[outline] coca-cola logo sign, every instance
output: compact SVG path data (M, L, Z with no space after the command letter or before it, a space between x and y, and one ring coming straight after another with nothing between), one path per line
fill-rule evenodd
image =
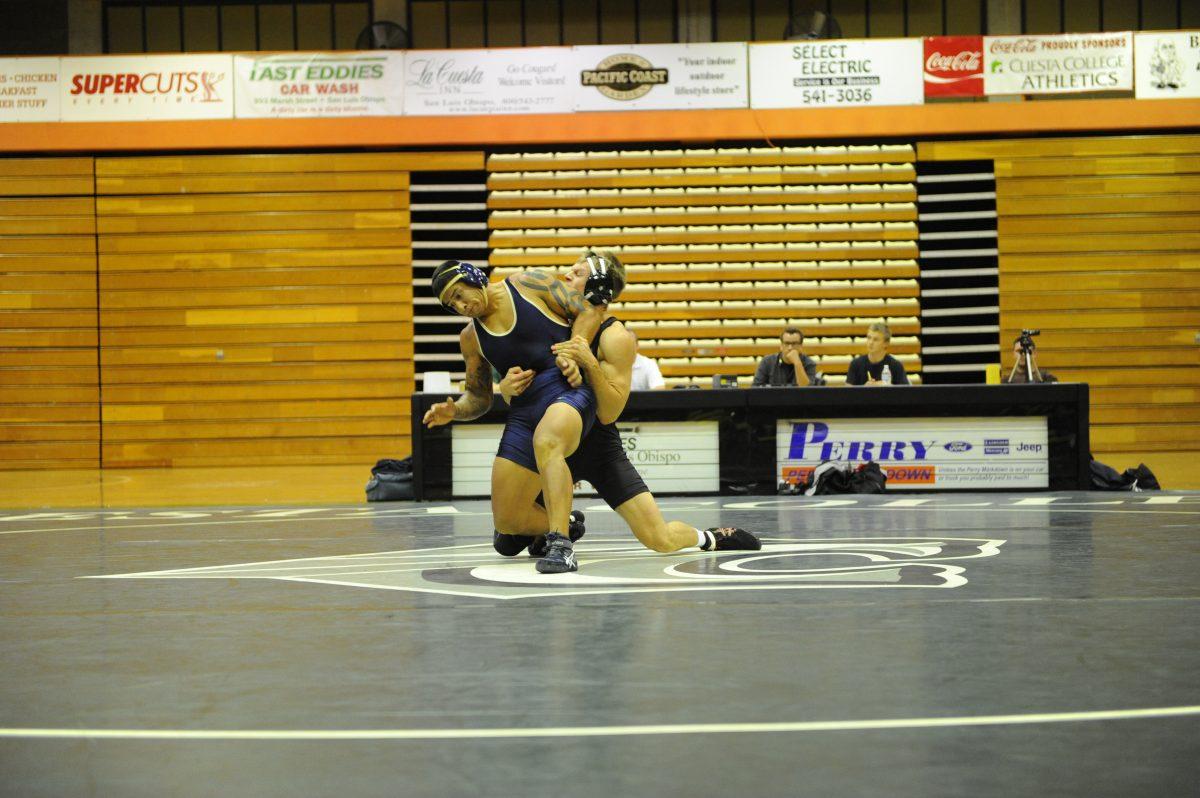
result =
M924 76L926 96L981 96L983 92L983 41L981 36L948 36L944 37L928 37L924 39Z
M969 73L980 73L982 60L980 51L973 51L963 50L955 54L944 54L937 51L927 55L925 68L927 73L936 74L946 72Z

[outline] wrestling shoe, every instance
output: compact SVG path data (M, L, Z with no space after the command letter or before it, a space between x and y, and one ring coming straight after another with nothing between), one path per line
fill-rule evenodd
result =
M545 554L536 564L536 569L539 573L548 574L554 574L578 571L578 566L571 541L559 533L551 532L546 535L547 548Z
M581 511L572 510L569 517L569 536L572 543L578 541L585 533L585 516ZM544 556L547 548L545 536L538 536L528 545L530 557L540 558Z
M709 542L701 548L706 551L745 550L761 550L761 543L756 536L740 528L730 527L709 528L704 532Z

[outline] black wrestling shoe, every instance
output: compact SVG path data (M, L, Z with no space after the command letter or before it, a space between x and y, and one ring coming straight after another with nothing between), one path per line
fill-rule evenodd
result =
M707 551L716 550L720 551L731 550L761 550L761 543L757 537L745 530L733 527L721 527L704 530L710 542L702 548Z
M585 535L585 516L581 511L572 510L569 517L569 536L572 544ZM537 558L544 557L547 547L544 536L537 536L529 545L529 556Z
M536 538L525 536L502 533L494 530L493 543L494 549L500 554L506 557L516 556L530 547L533 541L543 539L540 537Z
M578 571L578 566L571 541L559 533L551 532L546 535L547 549L544 556L536 562L536 569L539 573L548 574L554 574Z

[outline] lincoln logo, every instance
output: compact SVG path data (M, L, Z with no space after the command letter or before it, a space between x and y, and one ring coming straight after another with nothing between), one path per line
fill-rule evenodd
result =
M649 61L635 54L625 53L611 56L601 61L594 70L584 70L581 74L581 82L583 86L594 86L603 94L611 99L627 101L639 98L647 94L654 85L664 85L668 83L668 70L654 67Z

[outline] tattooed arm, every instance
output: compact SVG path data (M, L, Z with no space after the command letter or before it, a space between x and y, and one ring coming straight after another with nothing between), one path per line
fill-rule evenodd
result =
M470 421L483 415L491 408L493 399L492 376L492 369L482 354L472 325L468 324L460 334L460 346L466 366L466 392L456 400L448 397L445 401L432 406L424 416L423 422L430 428L455 421Z
M565 282L543 271L534 269L525 271L512 277L522 294L533 301L539 301L549 312L572 324L572 336L580 336L586 341L591 342L606 314L606 306L595 306L586 301L581 293L568 286Z

